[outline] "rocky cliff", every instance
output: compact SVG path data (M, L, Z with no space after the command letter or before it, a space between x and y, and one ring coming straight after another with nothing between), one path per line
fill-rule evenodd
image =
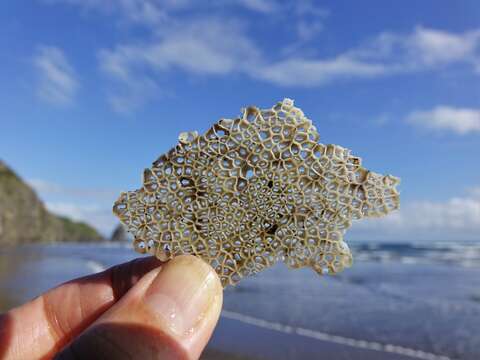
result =
M102 236L94 229L87 224L73 221L67 218L54 215L48 212L43 204L32 189L24 182L4 163L0 159L0 244L12 244L30 242L77 241L93 241L102 240Z
M133 239L132 235L127 232L125 226L121 224L120 224L115 227L115 228L111 236L110 240L114 242L131 242L134 240Z

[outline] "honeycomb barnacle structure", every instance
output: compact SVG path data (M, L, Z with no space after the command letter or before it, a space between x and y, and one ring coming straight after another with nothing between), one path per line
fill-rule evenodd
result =
M399 195L396 189L399 180L392 176L379 175L362 167L360 158L351 155L349 150L336 145L319 144L319 135L314 125L290 99L285 99L272 108L263 110L253 107L245 108L237 119L221 119L201 136L196 131L180 133L178 145L157 159L151 168L144 171L143 186L138 190L122 193L114 205L114 212L135 238L134 247L139 253L150 253L164 261L178 254L192 254L200 257L212 265L218 274L224 286L236 284L241 278L257 273L278 261L284 261L289 268L311 267L320 274L336 273L351 265L353 257L342 237L353 220L384 215L399 207Z

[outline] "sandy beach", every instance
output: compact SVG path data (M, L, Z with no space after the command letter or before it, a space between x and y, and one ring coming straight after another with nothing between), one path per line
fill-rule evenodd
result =
M226 289L222 316L202 359L280 359L424 359L437 360L460 359L479 359L480 337L477 332L480 321L480 268L460 265L463 258L456 263L436 261L430 250L430 259L423 261L427 252L423 249L425 253L416 259L410 252L406 259L398 256L392 250L388 259L378 260L364 259L339 276L320 278L308 269L289 271L283 266L277 266L251 279L247 279L234 288ZM96 244L90 245L30 246L3 249L0 253L0 309L4 311L33 297L47 289L69 279L101 270L116 263L126 261L136 256L127 245ZM361 247L356 253L363 257Z

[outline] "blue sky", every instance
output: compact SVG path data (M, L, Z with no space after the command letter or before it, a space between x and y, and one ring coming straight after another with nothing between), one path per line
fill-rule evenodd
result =
M480 3L476 1L409 1L395 2L235 0L222 1L158 0L35 0L1 2L0 10L0 157L32 184L52 211L87 221L108 235L116 221L109 210L119 191L139 187L143 169L175 143L178 133L187 130L203 131L220 118L238 116L241 107L252 104L265 108L286 97L293 98L318 128L322 142L340 144L362 157L368 169L401 177L402 210L385 219L356 223L347 238L370 240L422 240L479 239L480 227Z

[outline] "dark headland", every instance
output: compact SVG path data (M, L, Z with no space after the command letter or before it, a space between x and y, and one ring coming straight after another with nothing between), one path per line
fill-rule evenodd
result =
M50 213L32 188L26 183L10 168L0 159L0 244L15 244L37 242L58 242L65 241L84 242L99 241L104 239L94 228L85 223L74 221L68 218L60 216Z

